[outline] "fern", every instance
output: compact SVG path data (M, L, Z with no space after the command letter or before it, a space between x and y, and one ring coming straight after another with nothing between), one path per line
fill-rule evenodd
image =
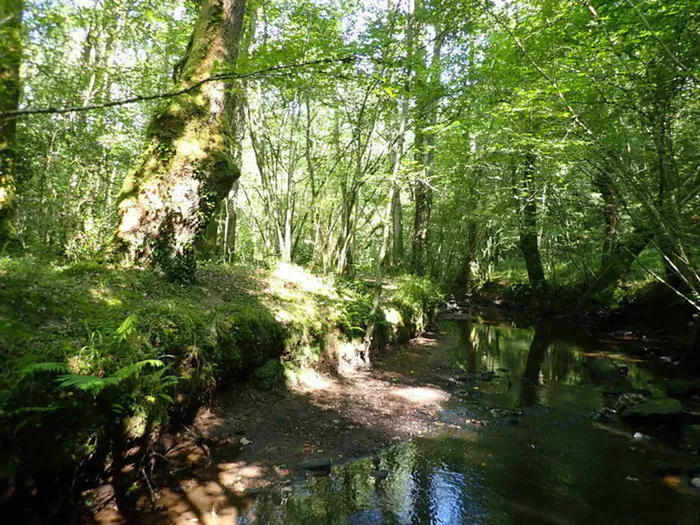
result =
M120 369L113 374L103 378L94 375L68 374L62 375L57 378L60 388L90 392L93 396L97 396L101 391L110 386L115 386L124 380L133 377L138 377L143 369L147 367L159 368L165 365L162 361L155 359L148 359L127 366Z
M142 370L147 366L158 368L165 366L162 361L155 359L147 359L127 366L120 369L111 376L121 380L131 377L135 377L139 376Z
M42 363L36 363L23 368L20 372L22 378L26 377L35 373L60 374L65 374L71 371L68 366L62 363L54 362L44 362Z
M59 387L65 389L71 389L90 392L95 396L108 386L116 385L120 382L117 378L110 376L103 378L91 375L67 374L58 377Z
M138 317L136 314L130 314L120 325L116 330L115 334L120 341L126 340L129 336L135 332L137 327Z

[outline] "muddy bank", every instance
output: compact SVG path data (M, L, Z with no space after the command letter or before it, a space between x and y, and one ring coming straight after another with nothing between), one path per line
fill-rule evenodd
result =
M518 328L493 322L442 322L442 331L414 341L408 348L385 353L368 369L346 378L309 372L294 389L261 393L247 386L221 396L214 407L200 413L194 425L164 439L161 459L152 477L154 491L135 494L133 508L116 508L106 488L94 494L96 514L80 518L83 522L206 523L243 518L264 523L326 523L328 516L288 515L287 504L294 494L324 491L319 497L327 508L346 508L349 517L372 508L383 479L394 475L391 468L381 468L382 457L413 442L426 456L411 467L419 471L440 458L441 446L432 444L451 439L449 449L461 451L449 460L464 479L464 468L485 475L493 468L526 493L546 493L552 480L541 472L542 481L521 479L519 473L507 474L511 464L529 457L535 464L518 468L548 471L555 466L583 478L563 482L558 476L554 481L577 504L582 516L597 516L590 495L581 495L585 476L592 468L600 490L622 491L624 498L672 498L694 509L698 499L692 483L697 468L698 426L661 420L627 422L621 416L626 407L644 406L648 399L666 399L667 382L680 372L663 360L635 358L597 339L570 340L553 327ZM552 508L540 516L530 503L509 496L492 516L509 515L489 522L569 522L561 509ZM335 492L335 480L347 480L359 464L368 496L364 504L349 503ZM618 475L605 486L607 475L601 469L606 457L615 458ZM682 413L692 416L700 400L691 396L683 399ZM600 374L593 363L614 362L620 374ZM426 511L419 509L420 490L413 496L416 518L402 522L421 523ZM490 460L472 465L478 449ZM632 500L620 504L632 520ZM269 511L283 521L265 521ZM589 440L584 452L573 450ZM310 502L302 498L297 503L303 507Z

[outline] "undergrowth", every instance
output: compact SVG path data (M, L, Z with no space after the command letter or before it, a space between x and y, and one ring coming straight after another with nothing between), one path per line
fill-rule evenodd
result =
M116 433L135 440L168 423L174 414L184 414L206 401L217 387L254 371L254 384L267 389L282 381L286 371L314 365L333 357L333 341L360 339L367 325L374 286L361 280L335 283L313 275L296 266L281 264L269 270L252 270L240 267L201 265L195 283L184 285L169 283L153 272L115 268L93 262L49 266L37 260L0 258L0 262L0 470L0 480L40 472L53 472L109 451ZM386 331L382 343L423 330L441 299L440 290L428 280L414 277L401 277L387 283L382 318Z

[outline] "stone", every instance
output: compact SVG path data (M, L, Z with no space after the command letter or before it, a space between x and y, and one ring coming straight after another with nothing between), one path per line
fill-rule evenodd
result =
M691 485L696 488L700 488L700 476L698 477L693 477L690 481Z
M679 419L683 414L683 408L681 404L678 400L669 398L651 398L639 404L630 405L625 408L620 415L621 419L651 421L661 421L666 422Z
M330 472L332 465L332 460L329 458L319 458L317 459L313 459L300 462L296 467L300 470L305 470L321 472Z

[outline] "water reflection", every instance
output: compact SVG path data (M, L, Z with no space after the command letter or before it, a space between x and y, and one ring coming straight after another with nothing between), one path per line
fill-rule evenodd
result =
M594 384L586 362L597 357L601 349L589 342L568 339L555 327L542 323L527 329L470 322L454 322L445 327L457 341L448 358L465 385L483 392L482 405L524 409L525 415L513 426L488 425L480 430L397 444L371 457L333 468L330 475L297 480L290 488L262 494L257 498L250 514L239 523L288 524L495 524L667 524L700 524L700 502L692 488L681 490L668 487L655 478L656 464L666 461L679 463L679 455L660 446L637 446L631 438L632 429L606 427L593 422L585 413L606 403L603 391L615 386ZM651 372L639 364L630 363L628 385L650 387ZM477 379L490 370L498 374L491 380ZM700 463L689 456L680 461Z
M620 375L613 380L601 381L592 376L588 365L593 361L601 358L601 348L583 334L576 334L569 328L563 328L540 321L533 329L465 321L446 323L446 328L458 342L451 350L453 366L472 377L490 371L499 373L493 387L480 387L485 392L489 392L494 403L508 408L529 407L536 405L564 405L573 401L570 396L581 397L580 387L598 383L601 390L644 389L662 396L663 390L653 383L654 376L650 370L633 362L623 363L628 369L627 377ZM587 390L594 399L591 411L600 404L599 390Z
M529 349L523 374L520 396L520 406L531 406L537 403L538 397L538 388L541 383L542 365L552 340L552 336L551 331L548 326L541 323L536 325L534 334Z

